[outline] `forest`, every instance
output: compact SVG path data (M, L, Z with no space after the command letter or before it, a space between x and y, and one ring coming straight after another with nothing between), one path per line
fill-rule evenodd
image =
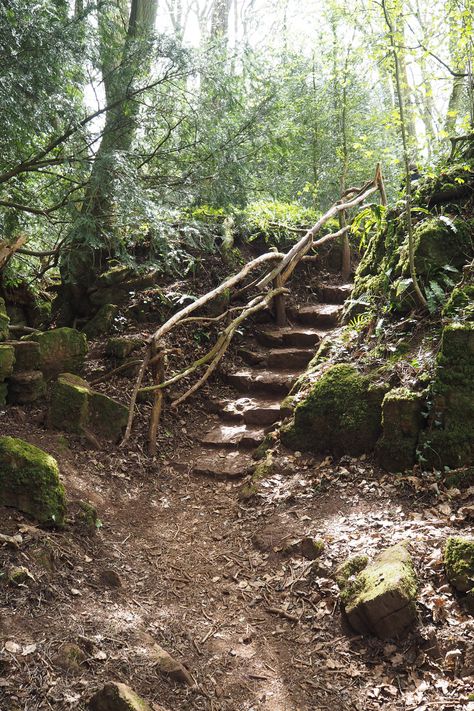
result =
M0 0L0 711L474 711L474 0Z

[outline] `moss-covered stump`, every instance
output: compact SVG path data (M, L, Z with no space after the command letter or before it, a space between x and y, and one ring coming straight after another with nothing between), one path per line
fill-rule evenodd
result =
M4 299L0 297L0 341L8 340L9 334L9 328L10 320L7 311Z
M91 320L87 322L83 329L83 331L90 340L108 334L111 330L118 312L118 307L113 304L106 304L102 306Z
M40 368L47 378L51 378L63 372L80 373L84 364L84 360L88 349L86 336L75 329L66 327L63 327L44 332L32 334L25 339L34 341L39 344L40 358Z
M107 356L116 360L124 360L134 350L140 347L145 343L144 339L136 338L114 337L107 340L105 352Z
M88 431L105 440L116 442L120 437L126 425L128 417L128 409L120 403L106 396L91 389L86 381L73 374L65 373L60 375L53 387L48 419L48 423L50 427L77 434L81 434Z
M32 341L21 340L11 342L15 352L14 372L29 371L40 370L40 348L39 343Z
M441 348L437 361L437 368L431 394L432 403L427 429L421 433L418 447L423 463L435 468L468 466L474 463L474 322L453 322L443 329Z
M462 537L450 537L447 541L444 552L444 562L446 574L451 584L458 591L464 593L471 591L474 587L474 539Z
M381 405L385 392L384 388L373 384L370 377L361 375L354 367L344 364L330 366L313 386L307 397L296 406L293 418L290 423L282 428L281 438L284 445L293 449L308 450L318 453L330 452L335 455L349 454L355 456L371 451L374 447L381 431Z
M419 433L424 423L422 412L424 400L423 395L411 391L406 388L397 388L386 394L382 404L382 435L377 444L376 451L378 462L389 472L403 471L415 465L416 450Z
M66 508L64 488L60 482L58 464L54 458L42 450L19 439L11 437L0 437L0 504L13 507L32 516L41 523L52 523L59 525L63 524Z
M4 381L8 377L10 376L13 371L14 364L15 360L15 353L14 348L10 345L0 344L0 381Z
M15 373L8 379L8 393L7 400L9 404L26 404L34 402L43 398L46 394L46 385L42 371L25 371L23 372Z
M349 577L340 573L336 579L341 588L341 599L347 619L352 628L358 633L374 635L382 639L401 636L412 628L417 618L416 607L417 581L410 555L404 545L396 545L379 554L372 563L356 574Z
M152 711L151 706L128 686L122 683L116 682L112 682L107 684L95 694L89 702L88 706L91 711Z

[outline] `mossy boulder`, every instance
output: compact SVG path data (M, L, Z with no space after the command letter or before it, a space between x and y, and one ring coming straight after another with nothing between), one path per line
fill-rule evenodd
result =
M446 574L453 587L460 592L465 593L471 591L474 587L474 539L462 537L450 537L447 541L444 551L444 562Z
M32 334L25 339L37 342L39 345L40 357L40 368L47 378L51 378L63 372L80 373L83 367L88 348L86 335L73 328L63 327L44 332Z
M116 682L112 682L107 684L102 688L96 692L89 702L88 706L91 711L152 711L151 706L128 686L122 683Z
M60 526L63 522L66 510L65 494L64 489L60 481L58 465L54 458L42 450L20 439L9 437L0 437L0 504L13 507L32 516L41 523L53 523Z
M20 340L11 342L15 353L14 372L29 371L40 370L40 344L34 341Z
M87 322L83 329L83 333L85 333L88 339L93 339L108 334L112 328L119 309L115 304L104 304L97 312L91 320Z
M25 371L12 374L8 381L8 393L7 400L9 404L26 404L34 402L43 398L46 394L46 385L42 371Z
M8 315L4 299L0 297L0 341L8 340L9 335L9 331L10 319Z
M472 241L472 234L474 222L466 221L462 219L444 220L436 216L422 221L414 230L415 267L418 275L422 278L431 274L437 269L442 269L447 265L453 268L461 269L472 255L473 246ZM408 246L406 242L401 254L401 261L403 272L407 275L409 271L408 254Z
M118 265L100 275L90 290L89 297L92 304L97 307L113 304L120 306L126 303L130 300L130 294L154 286L157 280L157 274L156 270L150 270L146 272L140 272L130 267Z
M411 467L415 464L417 444L419 433L424 423L422 412L424 401L423 395L404 388L396 388L386 394L382 403L382 435L376 445L376 456L382 467L389 471L403 471Z
M341 599L347 619L352 628L358 633L374 635L382 639L401 636L412 628L417 618L416 606L417 588L417 581L410 555L404 545L396 545L384 551L376 557L374 561L354 576L338 575L338 583L341 588Z
M308 395L296 406L293 417L289 424L282 428L281 437L283 444L293 449L308 450L318 453L330 452L335 455L349 454L355 456L373 450L381 431L381 406L386 388L373 383L370 377L362 375L352 366L344 364L337 364L328 368L312 386Z
M140 347L145 343L144 339L138 338L114 337L107 340L105 352L107 356L116 360L124 360L135 349Z
M10 376L13 371L14 364L15 360L15 352L13 346L4 344L0 344L0 381L4 381L8 377Z
M467 283L454 289L444 307L442 313L445 318L464 321L465 320L474 321L474 283Z
M431 406L427 429L420 434L418 449L424 463L435 468L442 468L446 466L453 468L468 466L474 463L474 322L453 322L444 327L435 376L430 395Z
M74 374L65 373L60 375L53 387L48 419L49 426L68 432L79 434L89 431L100 438L110 441L115 442L119 439L127 422L128 416L128 408L109 397L91 389L87 382Z

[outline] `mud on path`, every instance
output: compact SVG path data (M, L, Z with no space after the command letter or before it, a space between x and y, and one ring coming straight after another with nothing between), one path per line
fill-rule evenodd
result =
M465 503L465 493L449 504L430 493L409 497L388 478L383 479L366 461L347 461L339 464L281 453L280 470L256 506L239 499L240 485L190 476L185 469L147 460L137 452L86 452L79 447L65 451L62 436L46 433L39 425L11 420L8 431L49 449L59 460L71 497L89 498L98 508L104 525L95 537L83 536L73 528L57 534L36 529L11 510L2 509L2 531L23 535L18 550L1 549L5 568L12 564L27 566L34 578L19 587L3 586L0 613L3 647L0 664L0 709L84 709L92 690L111 679L127 682L147 699L170 710L261 711L307 711L320 709L417 708L465 708L474 670L474 628L445 586L438 553L447 534L466 525L456 518L456 507ZM422 579L422 626L401 644L354 637L341 621L337 589L328 572L349 553L369 552L406 538L413 544ZM153 639L187 666L196 684L193 689L158 675L149 653ZM309 533L325 540L326 550L321 559L309 561L298 554L294 542ZM64 643L76 643L85 654L76 665L67 662ZM459 649L455 669L445 665L446 651Z

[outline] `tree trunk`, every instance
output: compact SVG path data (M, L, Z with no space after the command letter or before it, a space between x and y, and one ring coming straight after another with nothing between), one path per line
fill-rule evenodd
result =
M137 81L148 76L151 64L151 48L157 9L157 0L131 0L127 30L122 29L123 8L119 2L113 12L98 5L98 24L101 41L100 50L101 67L107 105L113 106L106 113L101 143L96 153L83 203L80 217L74 226L70 236L69 249L65 250L61 265L61 271L66 292L62 300L68 303L74 315L86 315L91 311L86 292L104 265L105 259L117 250L117 228L115 223L114 190L118 158L126 157L132 147L137 125L138 103L126 97L136 86ZM72 314L64 314L64 320L69 321Z

